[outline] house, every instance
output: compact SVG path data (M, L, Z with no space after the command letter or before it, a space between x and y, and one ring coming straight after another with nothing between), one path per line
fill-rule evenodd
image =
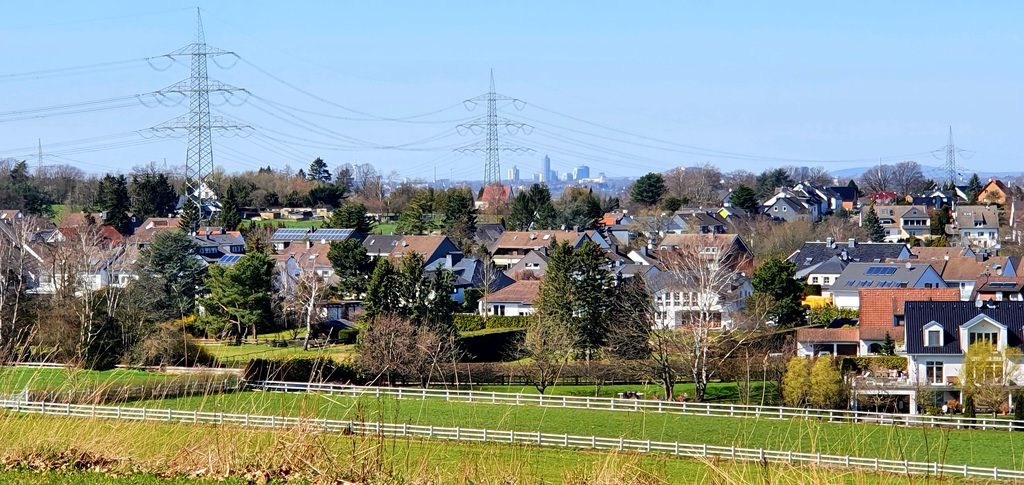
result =
M404 236L400 235L370 235L363 240L362 243L372 261L382 257L387 259L398 243Z
M466 291L470 289L487 287L490 291L497 291L514 283L514 279L491 267L482 259L462 257L460 252L447 255L444 259L438 259L430 266L426 268L425 277L434 278L442 270L451 271L453 291L451 296L454 301L463 304L466 300Z
M593 241L603 249L611 247L598 231L549 230L540 230L538 231L506 231L501 236L491 247L492 260L496 266L507 268L515 264L531 251L549 246L554 241L568 241L572 247L579 248L587 241Z
M921 206L930 209L943 209L948 210L956 205L959 198L955 190L947 190L936 189L913 196L908 196L909 201L912 205Z
M992 342L1000 351L1010 347L1019 348L1022 343L1022 328L1024 324L1024 302L1016 301L958 302L922 301L908 301L905 308L906 320L906 348L910 381L913 385L926 388L935 395L935 403L929 402L920 404L931 406L949 399L961 401L959 377L968 345L980 341ZM1005 370L1007 379L1020 382L1020 363L1010 363Z
M482 187L478 198L474 203L474 207L478 210L486 210L491 207L502 206L507 206L515 195L511 185L506 185L493 184Z
M845 242L837 242L830 237L823 241L806 242L786 259L797 266L796 278L805 280L809 284L820 284L824 288L834 283L836 275L834 267L827 267L818 272L818 267L824 263L834 258L838 258L840 262L846 263L853 262L881 262L893 258L906 258L910 256L910 252L906 245L901 243L886 243L858 242L854 237Z
M984 248L994 248L998 249L999 245L998 233L1000 224L999 219L998 209L993 206L970 206L960 205L953 211L952 222L947 228L947 233L957 235L962 245Z
M707 233L721 234L726 232L727 224L725 220L716 212L700 209L681 209L675 213L674 218L676 223L682 228L682 232L687 233L692 233L709 234Z
M943 288L947 286L937 271L929 264L908 262L904 264L888 263L850 263L844 270L833 284L831 290L833 303L836 307L843 308L860 309L860 299L859 290L870 288Z
M981 252L972 257L951 257L935 264L933 261L933 266L939 266L940 275L948 286L959 288L962 300L969 300L974 292L977 280L986 277L997 277L1001 276L1012 277L1017 275L1016 268L1011 259L1007 257L989 257L986 252Z
M288 250L289 247L296 243L305 246L308 241L318 241L322 244L326 244L334 241L344 241L353 237L358 239L362 236L352 229L324 229L313 227L306 228L282 228L275 230L271 237L270 241L275 251L281 252Z
M838 210L854 211L857 207L858 203L858 199L857 188L852 186L826 186L825 189L829 190L837 196L836 200L831 208L833 211Z
M330 249L330 244L311 243L308 247L296 247L294 251L284 254L271 255L278 263L280 273L291 278L289 288L294 288L294 284L303 273L314 272L326 283L334 285L337 281L332 263L327 257ZM235 263L238 257L225 256L226 261L220 263L227 265Z
M503 224L477 224L476 228L475 239L478 243L488 247L498 240L505 231Z
M812 212L797 199L785 197L776 197L770 204L764 207L763 213L775 220L790 222L800 220L815 222L819 219L819 215Z
M746 300L753 292L749 277L740 273L735 273L729 281L714 290L694 291L696 286L683 275L670 271L656 273L647 279L654 301L655 318L654 323L657 328L668 329L690 325L697 322L715 329L734 329L738 324L734 316L745 306Z
M543 276L547 266L548 259L547 248L543 247L530 252L516 263L505 271L504 274L515 280L534 279L539 279Z
M886 192L878 192L868 195L867 198L875 204L882 205L891 205L896 203L900 199L899 195L893 192Z
M904 309L906 301L959 301L960 294L957 288L902 288L898 289L884 288L866 288L859 290L860 300L859 323L861 346L860 355L868 355L877 354L887 332L897 343L897 352L901 353L905 337L905 318Z
M1024 301L1024 277L1010 276L996 276L984 275L977 280L974 286L974 291L970 300L995 301Z
M406 254L417 253L423 258L425 268L431 268L438 264L438 260L445 260L449 258L455 259L449 267L463 257L463 253L456 243L446 236L408 235L402 237L394 247L388 257L394 264Z
M151 244L156 235L164 231L174 229L178 229L180 218L160 218L154 217L147 219L140 225L129 239L128 242L139 249L141 249Z
M862 208L861 217L861 226L865 214L873 207L877 215L881 226L885 233L885 242L896 242L907 239L912 236L923 239L928 239L932 237L930 233L930 216L925 207L921 206L891 205L876 205Z
M1008 187L1000 180L991 178L979 192L975 202L982 204L994 204L1001 205L1005 204L1008 199L1009 191Z
M479 311L481 315L491 315L514 316L531 315L535 312L534 305L539 292L540 280L522 280L513 283L482 298L479 303Z
M224 263L232 263L245 253L245 243L238 231L227 231L219 227L208 227L199 229L192 238L196 245L196 254L210 264L218 263L227 256L235 256L235 258L227 258Z
M826 354L830 355L861 356L876 355L880 352L887 333L896 344L896 354L903 354L905 329L904 303L908 301L959 301L959 291L954 288L920 288L914 289L867 288L859 290L860 306L858 319L843 319L823 328L799 328L796 332L797 356L808 357Z

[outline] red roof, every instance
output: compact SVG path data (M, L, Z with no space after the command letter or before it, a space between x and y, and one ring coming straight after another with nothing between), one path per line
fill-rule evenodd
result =
M483 188L480 199L481 201L492 202L508 202L511 196L511 186L505 185L488 185Z
M905 301L960 301L960 292L958 288L897 288L895 289L859 289L860 302L859 319L859 327L893 327L893 315L903 315Z

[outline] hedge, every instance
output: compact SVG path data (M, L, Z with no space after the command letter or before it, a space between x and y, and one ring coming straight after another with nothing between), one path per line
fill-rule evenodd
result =
M841 368L843 372L861 372L869 370L873 362L883 368L888 369L907 370L908 361L906 357L900 356L867 356L863 357L845 357L842 359Z
M298 357L282 359L254 359L250 361L243 371L243 379L247 381L256 381L269 380L299 382L335 382L361 384L365 382L354 362L344 361L339 362L330 358L314 357Z
M359 328L350 328L348 329L344 329L337 331L336 342L340 344L356 344L358 339L359 332Z
M531 316L488 316L485 320L483 316L475 314L454 314L454 323L457 329L464 332L481 330L486 329L511 328L525 328L529 327L531 320Z

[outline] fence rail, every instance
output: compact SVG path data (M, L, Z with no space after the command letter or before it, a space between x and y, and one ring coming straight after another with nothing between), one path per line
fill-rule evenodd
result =
M272 381L249 382L250 389L283 392L314 392L356 397L360 396L391 397L399 399L443 399L450 402L462 402L513 405L531 405L577 409L659 412L690 415L738 418L823 420L830 422L863 423L898 426L917 427L921 426L1013 431L1024 430L1024 424L1007 419L989 418L974 418L882 413L857 411L710 403L554 395L528 394L481 391L368 386Z
M390 437L532 445L546 447L625 451L644 453L659 453L682 457L728 460L742 462L767 462L793 465L810 464L914 475L948 475L997 479L1024 479L1024 471L930 462L920 462L737 447L574 435L523 431L442 427L387 423L346 421L296 417L237 414L114 406L84 405L13 400L0 400L0 407L16 412L59 416L193 424L235 425L245 427L271 429L293 428Z

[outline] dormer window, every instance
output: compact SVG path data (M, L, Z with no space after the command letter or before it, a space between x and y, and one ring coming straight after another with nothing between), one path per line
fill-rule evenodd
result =
M998 345L998 332L969 332L969 344L972 345L977 342L985 342L994 345Z
M940 347L944 346L944 333L942 325L937 322L933 321L923 327L924 335L923 334L925 347Z

